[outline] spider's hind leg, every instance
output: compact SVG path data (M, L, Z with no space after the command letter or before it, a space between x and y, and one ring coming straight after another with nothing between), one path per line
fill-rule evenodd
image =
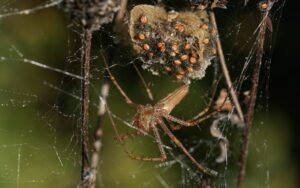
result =
M215 171L203 166L196 161L196 160L183 145L177 138L170 130L162 120L161 121L160 119L159 124L162 128L170 138L185 154L193 163L202 173L210 175L217 176L218 173Z
M144 134L143 133L137 130L135 131L123 134L120 134L119 137L120 141L124 142L125 141L128 139L133 138L137 136Z
M154 134L156 142L157 142L158 146L161 156L159 157L146 157L136 156L131 152L129 152L129 151L125 149L125 151L129 157L135 160L150 161L165 161L167 158L160 136L158 130L155 126L152 126L152 130Z

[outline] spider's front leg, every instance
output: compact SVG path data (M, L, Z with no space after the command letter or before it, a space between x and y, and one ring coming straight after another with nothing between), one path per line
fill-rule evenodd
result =
M213 91L213 95L211 101L205 109L196 116L190 121L182 120L171 115L170 114L173 109L178 105L187 94L189 90L189 85L185 84L183 84L178 88L167 96L159 101L155 106L155 108L161 110L160 115L171 121L180 125L175 125L170 127L174 130L179 130L182 126L187 127L194 126L211 117L217 113L217 111L212 111L214 112L208 113L208 112L210 108L211 107L215 92L215 88ZM217 85L218 81L214 84Z
M120 93L124 99L127 104L135 107L138 105L132 101L125 92L119 84L111 72L108 66L108 63L107 63L105 58L103 56L103 60L108 74L110 79Z
M195 116L189 120L183 120L175 117L169 114L166 114L166 119L170 120L169 123L172 130L178 130L185 127L195 126L204 121L217 114L218 110L214 109L215 110L210 112L210 110L214 104L214 100L219 82L221 79L221 75L220 77L214 80L212 90L210 95L210 99L208 103L202 111L201 111ZM176 125L173 123L177 123Z

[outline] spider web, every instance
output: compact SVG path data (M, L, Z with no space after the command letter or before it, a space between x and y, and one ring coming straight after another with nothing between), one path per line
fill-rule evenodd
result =
M0 97L0 174L0 187L74 187L79 183L81 161L80 156L80 82L82 78L80 75L81 31L71 26L65 16L62 9L56 7L63 1L21 1L1 0L0 5ZM241 128L229 123L231 115L225 114L227 118L219 124L220 131L229 141L229 149L224 162L219 164L215 161L220 151L218 139L211 136L210 127L213 123L212 119L196 127L179 130L174 133L194 157L202 164L219 172L220 176L216 178L203 177L180 149L175 146L161 130L160 132L168 158L166 162L159 163L134 161L127 157L123 148L115 140L116 135L111 125L110 116L116 124L119 132L126 133L135 129L130 123L136 110L125 104L125 102L111 83L111 89L107 103L108 112L104 122L104 132L97 185L103 187L200 187L212 181L218 187L234 187L236 180L237 165L241 134ZM216 10L220 36L231 75L240 93L250 89L250 78L257 40L256 36L260 25L260 12L257 7L257 2L251 2L243 8L236 2L231 2L226 10ZM114 75L131 99L140 104L150 103L142 84L131 64L141 65L140 57L133 56L129 46L119 44L110 67ZM270 187L270 167L268 161L268 140L265 136L266 132L265 126L268 122L261 122L255 125L251 147L250 166L254 167L249 173L250 180L245 183L251 187ZM118 40L119 36L103 29L94 33L92 57L91 78L90 119L90 138L95 128L101 83L105 69L100 49L110 50L110 42L103 42L103 38ZM187 120L204 108L209 101L214 78L221 73L216 60L208 69L206 78L191 84L191 90L184 100L173 110L172 115ZM266 76L261 79L268 82L271 59L284 1L277 1L272 9L271 18L274 30L267 35L266 49L263 70ZM178 83L164 75L157 77L146 71L140 71L154 95L154 101L161 99L178 87ZM152 135L144 137L138 137L128 141L125 146L138 155L147 156L158 156L159 151ZM264 89L261 90L259 108L266 109L268 104ZM171 1L165 1L167 9L184 10ZM217 88L226 88L226 83L222 81ZM144 3L154 4L152 0Z

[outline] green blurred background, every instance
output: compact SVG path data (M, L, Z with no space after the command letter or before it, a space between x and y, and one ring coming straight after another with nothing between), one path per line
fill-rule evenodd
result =
M70 77L20 61L25 59L29 59L80 75L80 29L74 29L61 8L54 7L42 10L26 16L13 16L0 19L0 57L4 57L8 60L0 60L0 188L23 187L50 187L75 187L80 180L80 133L78 116L80 108L80 104L76 96L80 96L80 81ZM299 166L299 140L297 122L299 83L295 68L290 63L296 64L298 59L295 44L299 43L298 28L294 28L296 14L295 7L288 1L283 10L283 18L280 17L281 9L275 12L273 39L267 43L267 56L272 57L271 72L268 62L263 68L262 83L255 121L252 129L246 183L247 188L265 187L280 188L298 188ZM114 139L115 135L107 116L104 123L103 148L100 161L98 185L105 187L165 187L164 183L171 187L183 187L183 181L195 181L190 174L177 163L160 167L157 163L133 161L126 156L123 149ZM254 31L259 17L255 1L246 8L240 9L235 2L229 4L228 10L217 10L219 20L220 30L229 67L235 80L239 74L245 58L254 43ZM235 187L237 171L237 162L240 143L240 129L234 126L224 125L224 130L230 142L230 150L227 164L217 164L213 162L218 150L215 140L209 136L209 121L202 126L183 130L175 133L187 147L195 147L193 154L197 160L206 162L208 166L220 172L224 177L215 180L222 187ZM122 66L115 66L112 71L128 94L134 101L144 104L148 102L144 89L137 75L129 64L133 58L126 46L119 45L113 61ZM90 123L91 139L96 121L98 98L104 68L99 49L110 50L112 46L102 41L106 36L116 37L115 35L104 30L94 34L93 45ZM191 117L208 102L208 96L214 71L211 65L205 79L192 83L192 90L179 106L172 113L178 117L187 118ZM156 77L143 70L143 75L153 92L156 100L165 96L179 84L164 76ZM126 105L116 89L112 86L108 104L113 114L128 122L136 111ZM158 150L152 139L137 138L128 142L128 147L136 153L149 156L158 155ZM0 15L12 8L24 9L34 7L44 1L34 0L18 1L0 0ZM181 151L175 148L164 135L164 143L173 148L169 153L169 160L184 157ZM121 121L115 120L121 133L131 130ZM181 161L195 171L187 158L182 158ZM178 8L181 4L168 1L168 5ZM186 187L192 187L192 183L185 182ZM245 90L250 85L245 81ZM225 87L225 83L221 83L219 87Z

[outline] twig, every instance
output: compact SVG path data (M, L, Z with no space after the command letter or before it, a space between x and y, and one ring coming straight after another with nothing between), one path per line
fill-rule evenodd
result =
M240 118L241 122L244 122L244 118L243 113L240 106L235 90L231 80L230 76L226 63L222 47L221 42L218 36L216 38L217 51L220 59L220 61L221 67L224 74L225 78L228 88L231 97L238 114L239 118ZM218 29L214 12L212 11L209 12L211 22L213 26L216 31L217 35L219 34Z
M254 67L252 75L252 87L250 96L250 100L246 117L246 124L243 133L243 142L242 142L240 155L239 162L239 171L238 175L237 188L243 188L244 184L244 179L245 177L247 160L249 145L250 130L253 120L255 107L257 96L257 91L259 82L260 70L262 62L263 55L264 49L265 36L267 25L267 19L268 15L267 12L263 14L262 20L260 28L258 35L257 47L256 58Z
M100 91L98 112L97 117L97 126L95 130L93 147L93 151L91 157L91 173L93 177L92 181L94 181L90 183L90 188L95 188L98 169L99 158L102 146L103 126L103 118L106 113L106 108L107 98L109 94L110 89L110 85L108 79L107 71L105 71L103 75L103 79ZM119 24L123 18L124 17L127 5L127 0L121 0L120 7L119 11L116 17L116 24ZM108 63L112 62L109 59ZM113 50L110 55L114 53ZM102 53L102 57L105 58L103 54Z
M91 157L91 171L92 177L91 188L95 188L98 170L99 158L102 146L103 126L103 119L106 112L107 98L109 94L110 89L110 85L108 80L109 76L106 70L103 75L103 78L101 87L100 91L99 102L97 118L97 126L95 130L94 137L93 149ZM101 54L103 58L104 61L106 61L104 56L105 55Z
M88 144L89 140L88 136L89 104L89 85L90 79L89 81L90 75L90 57L91 47L92 31L88 30L84 30L83 42L84 48L84 52L82 55L82 61L83 65L82 66L82 78L83 76L82 85L82 96L81 94L82 99L81 114L82 118L81 123L81 132L82 156L81 178L82 182L85 178L85 177L89 171L89 157Z
M101 87L101 91L99 99L99 107L97 117L98 115L97 124L97 125L94 136L93 151L91 157L91 171L95 178L91 188L94 188L96 184L95 185L96 182L95 181L97 177L98 165L99 161L99 157L102 146L103 126L103 118L106 112L106 103L108 95L109 95L110 85L107 79L107 74L105 71L103 78L102 84Z
M129 0L121 0L120 4L120 8L116 17L116 21L117 23L122 21L124 17L128 1Z

